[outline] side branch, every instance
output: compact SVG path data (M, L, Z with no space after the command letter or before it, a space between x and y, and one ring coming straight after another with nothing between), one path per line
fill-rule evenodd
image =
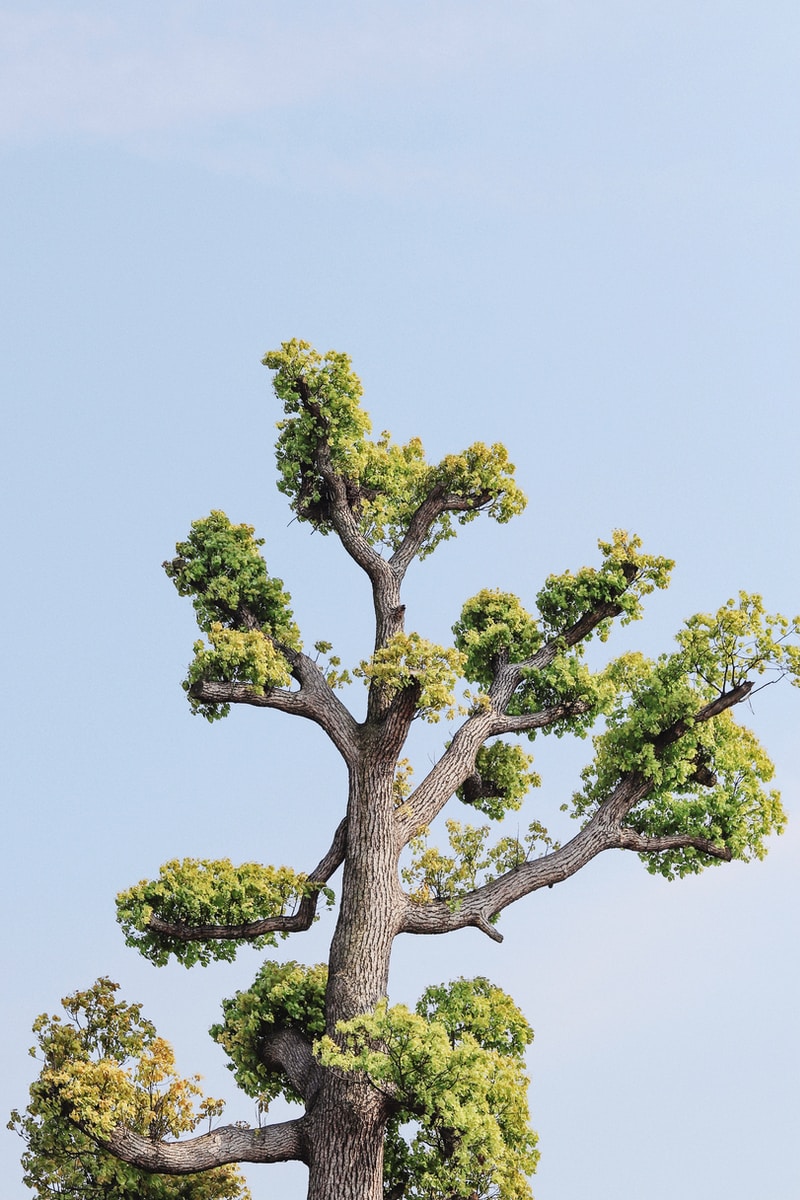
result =
M201 942L218 940L235 941L250 941L270 933L290 934L307 930L314 921L320 891L344 860L346 852L347 822L344 818L337 828L331 847L308 878L309 887L319 886L301 899L296 913L273 916L254 921L231 925L191 925L180 922L165 921L154 914L149 919L147 929L163 938L181 942Z
M654 853L690 847L723 861L732 861L732 853L728 848L705 838L684 834L653 836L644 835L624 826L619 832L619 848L631 850L641 853Z
M301 685L298 691L275 687L261 690L248 683L201 680L191 686L191 696L205 703L226 704L241 704L272 709L311 720L323 729L349 765L355 760L357 739L357 723L326 682L319 666L306 656L295 652L286 652L292 673Z
M173 1175L184 1175L204 1171L230 1163L272 1163L292 1160L307 1161L307 1152L303 1135L303 1117L255 1129L225 1126L195 1138L173 1143L154 1141L123 1126L118 1127L110 1139L98 1143L119 1159L142 1170Z
M400 581L410 564L419 552L432 526L439 516L446 512L466 512L477 511L491 502L493 494L486 492L477 494L472 498L454 494L446 493L442 484L437 484L416 510L410 520L401 543L388 561Z

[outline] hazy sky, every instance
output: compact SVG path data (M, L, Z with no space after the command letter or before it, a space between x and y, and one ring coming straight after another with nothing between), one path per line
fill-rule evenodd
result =
M191 716L179 686L194 638L191 614L159 569L193 519L219 507L265 536L268 566L288 584L307 644L327 637L350 662L368 653L370 601L359 573L332 543L291 522L273 481L274 403L260 356L292 335L352 353L377 430L422 436L434 457L477 440L507 442L531 504L509 527L476 522L414 571L408 582L408 627L444 639L465 598L486 585L516 591L530 603L545 574L596 560L596 540L623 526L678 562L673 588L610 648L666 649L680 621L747 588L789 615L800 610L797 380L800 11L795 3L628 2L272 3L270 2L0 3L1 276L5 510L4 947L2 1111L26 1103L32 1018L103 973L117 979L175 1044L183 1071L204 1073L210 1093L230 1095L229 1119L254 1119L206 1034L222 998L250 982L259 956L245 949L235 965L155 970L122 945L112 897L174 856L229 857L312 867L343 810L343 771L318 732L273 713L239 711L213 727ZM513 993L537 1031L530 1062L534 1124L542 1136L536 1200L796 1200L800 1057L797 959L800 780L797 691L769 687L743 716L767 742L793 823L763 863L723 867L673 886L649 876L633 856L611 855L503 917L502 947L474 932L398 943L391 997L412 1001L428 982L485 972ZM558 812L591 748L546 742L537 758L545 780L530 817ZM254 1200L304 1196L302 1167L250 1169ZM330 917L279 951L308 962L324 958ZM2 1133L3 1196L22 1200L17 1138ZM442 729L420 733L413 747L420 771L435 752Z

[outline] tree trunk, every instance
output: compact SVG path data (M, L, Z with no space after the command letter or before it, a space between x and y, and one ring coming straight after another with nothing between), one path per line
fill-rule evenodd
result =
M348 814L347 856L345 861L340 911L330 953L326 1012L328 1033L335 1038L337 1023L370 1012L387 995L390 954L402 911L402 897L397 876L397 852L394 826L393 761L367 745L351 775ZM363 1077L329 1070L309 1113L309 1200L381 1200L383 1193L383 1145L387 1111L386 1098Z

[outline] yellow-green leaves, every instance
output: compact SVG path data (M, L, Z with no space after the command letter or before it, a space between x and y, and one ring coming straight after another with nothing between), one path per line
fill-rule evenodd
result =
M516 745L511 745L501 740L481 747L476 754L475 773L457 792L459 800L469 804L494 820L500 820L508 811L519 809L524 798L531 788L540 786L541 780L537 773L528 770L534 759Z
M91 988L64 998L65 1017L41 1015L34 1025L38 1046L31 1052L42 1060L41 1074L31 1087L31 1101L25 1114L13 1113L11 1124L28 1143L23 1159L26 1183L41 1197L69 1196L72 1200L96 1200L97 1196L134 1197L150 1200L249 1200L249 1193L237 1168L225 1166L192 1178L191 1188L183 1178L145 1173L123 1163L99 1148L95 1139L105 1140L121 1125L156 1141L196 1130L222 1113L222 1101L202 1098L198 1077L182 1078L176 1071L172 1049L141 1014L141 1006L116 1000L118 985L101 978Z
M736 723L728 709L706 720L695 720L705 706L762 677L773 678L787 674L797 680L799 663L797 643L789 641L798 624L765 613L760 597L743 594L713 615L703 614L691 618L677 636L678 650L652 663L639 655L629 655L607 669L619 692L608 714L606 730L595 740L595 761L583 772L584 788L574 799L575 815L586 816L607 798L622 777L631 772L650 783L650 795L628 816L627 825L646 836L684 836L707 839L739 859L764 856L766 836L781 831L786 820L777 793L766 786L772 777L773 766L753 735ZM695 847L682 847L645 857L649 870L671 877L697 871L718 861Z
M464 654L464 673L466 678L488 688L492 683L498 664L502 662L521 662L531 657L541 645L542 637L535 620L525 609L516 595L490 589L484 589L465 603L459 619L453 627L456 648Z
M524 509L525 498L513 479L514 469L503 446L476 443L461 454L448 455L438 464L428 464L419 438L397 446L385 431L377 441L370 440L371 421L360 405L362 388L347 356L333 351L321 356L309 343L295 339L268 353L262 361L276 373L272 384L287 417L278 424L277 460L280 476L278 488L289 497L296 515L326 534L333 526L330 487L323 472L332 471L343 483L347 504L367 542L396 550L405 536L414 513L430 497L443 502L431 516L415 553L424 558L442 541L454 535L453 522L466 523L483 510L502 523Z
M503 836L492 846L485 845L490 834L490 826L474 826L449 819L446 824L450 849L449 854L429 845L426 832L411 840L411 864L401 870L401 877L409 888L412 899L421 904L434 900L444 901L456 911L462 897L476 888L519 866L533 856L538 848L551 849L557 846L549 836L546 828L537 821L531 823L523 837Z
M538 1158L535 1135L529 1126L523 1054L533 1034L511 999L484 978L428 989L414 1011L382 1002L374 1012L337 1026L337 1039L322 1038L317 1053L324 1066L362 1072L391 1097L399 1111L389 1126L386 1149L385 1180L387 1193L418 1199L457 1196L491 1196L507 1200L530 1200L527 1178L535 1169Z
M293 962L282 964L268 961L264 964L250 988L222 1002L224 1023L213 1025L210 1034L224 1049L231 1060L229 1067L240 1087L265 1107L281 1093L289 1100L300 1100L286 1077L277 1069L264 1065L263 1040L272 1031L289 1028L299 1030L311 1041L323 1033L325 1026L324 1010L327 968L324 964L309 967Z
M378 685L390 695L412 690L415 694L415 706L418 714L433 723L438 722L443 712L450 718L455 712L454 688L463 666L463 656L456 650L442 647L428 641L415 633L398 633L369 660L361 663L354 673L370 684Z
M674 563L667 558L640 553L641 539L624 531L615 530L611 542L598 542L604 560L599 569L584 567L576 573L568 572L550 576L537 596L537 604L546 636L550 638L566 632L583 617L604 605L612 605L621 615L621 623L625 624L641 617L641 598L656 589L667 588ZM597 624L595 631L602 641L608 637L614 613Z
M281 579L270 578L259 549L264 539L256 539L251 525L233 525L222 511L213 511L209 517L193 522L188 540L176 544L177 557L163 566L181 596L191 596L199 625L210 645L199 639L194 645L195 656L184 684L193 710L212 720L228 715L229 705L201 702L192 694L192 686L202 681L245 683L261 694L268 688L288 685L291 678L286 653L300 649L300 637L290 609L290 596L284 591Z
M318 890L318 885L309 885L305 876L285 867L279 868L252 863L235 866L228 860L207 860L186 859L170 861L162 867L157 881L142 881L117 897L118 919L124 930L127 943L158 965L164 965L172 954L187 967L199 963L206 965L213 960L232 961L241 943L233 939L186 941L153 930L150 925L152 915L167 923L194 927L214 925L234 926L284 914L293 910L303 896ZM267 933L249 942L255 946L276 945L277 934ZM333 894L326 888L323 893L331 903Z

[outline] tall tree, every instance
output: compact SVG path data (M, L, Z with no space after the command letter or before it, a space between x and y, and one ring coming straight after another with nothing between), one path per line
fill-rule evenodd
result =
M221 1108L175 1074L168 1046L106 979L64 1001L70 1021L42 1016L36 1026L44 1064L26 1112L12 1119L27 1141L27 1180L44 1195L210 1197L247 1193L231 1163L307 1162L311 1200L526 1198L537 1154L528 1120L523 1056L532 1032L512 1000L482 977L430 987L413 1010L387 1003L391 946L400 933L441 935L471 925L499 942L498 919L506 906L569 878L604 850L633 850L651 871L673 879L734 859L763 857L766 838L785 824L778 795L768 787L773 768L752 733L735 721L732 709L770 681L800 677L798 622L767 614L759 596L741 594L714 613L692 616L677 634L675 648L654 660L629 652L592 671L585 661L585 646L640 616L644 596L667 585L672 562L643 552L639 539L619 531L599 544L599 565L547 578L530 613L516 596L487 588L465 602L448 648L406 629L401 590L407 568L483 512L504 523L525 507L504 447L479 444L430 465L418 439L397 446L386 433L374 441L349 358L294 340L264 357L285 412L277 443L278 483L299 521L336 538L369 580L375 613L374 652L353 671L366 685L366 714L353 716L337 692L350 678L325 641L305 653L282 581L269 574L252 527L232 524L222 511L196 522L165 568L181 596L191 597L201 632L184 686L192 709L213 722L239 703L289 713L319 725L349 770L346 810L319 865L306 873L248 862L178 860L117 898L127 942L160 966L173 956L185 964L232 958L243 942L266 947L310 927L320 901L336 903L329 883L341 867L337 917L327 965L265 962L251 987L223 1003L223 1020L210 1031L229 1055L236 1080L264 1109L280 1093L303 1106L297 1118L251 1128L238 1124L193 1131ZM596 729L593 757L574 796L557 798L577 821L577 832L561 846L537 817L517 836L489 832L540 783L519 740ZM444 718L455 727L438 760L415 786L403 750L413 721ZM478 826L448 820L446 851L429 844L428 827L455 800L481 816Z

